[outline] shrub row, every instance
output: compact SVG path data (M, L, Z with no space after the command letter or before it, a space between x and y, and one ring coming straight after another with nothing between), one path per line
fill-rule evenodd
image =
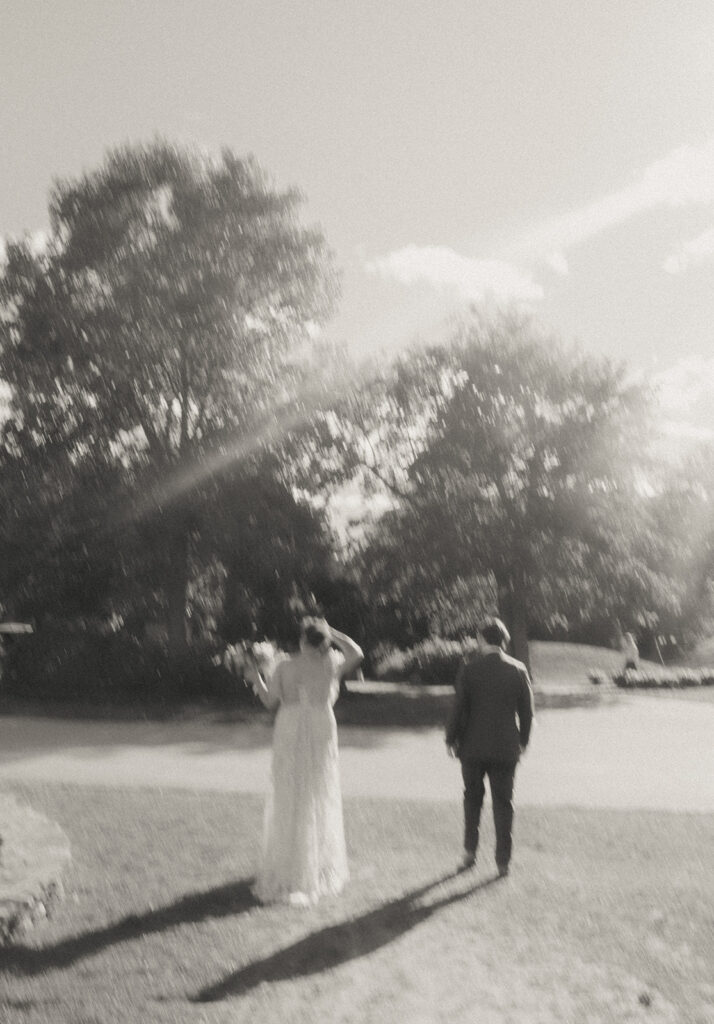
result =
M714 685L714 669L710 668L695 669L671 668L654 671L648 670L628 670L611 675L598 671L589 672L589 680L596 685L612 682L617 686L624 689L675 689Z
M54 623L38 630L33 636L16 641L5 652L0 681L0 695L16 698L60 702L85 702L92 705L109 705L130 703L169 704L189 699L229 696L233 699L252 701L252 695L227 667L212 663L209 651L191 651L181 658L172 657L160 644L141 641L124 631L104 635L88 630L76 630Z
M468 638L462 641L437 638L429 638L406 650L391 648L382 651L374 658L374 675L379 680L420 684L445 685L453 683L459 666L467 653L476 649L478 645L476 639Z

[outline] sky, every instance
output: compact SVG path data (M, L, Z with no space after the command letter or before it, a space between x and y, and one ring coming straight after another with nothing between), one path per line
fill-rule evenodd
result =
M566 343L619 360L661 387L673 430L694 436L714 431L714 2L704 0L253 0L1 0L0 16L0 238L46 228L48 190L53 180L93 169L110 146L162 136L216 150L227 146L239 155L252 153L278 186L296 185L305 193L304 220L321 224L344 275L340 309L325 332L357 354L398 349L414 340L438 337L447 318L470 304L495 301L522 305Z

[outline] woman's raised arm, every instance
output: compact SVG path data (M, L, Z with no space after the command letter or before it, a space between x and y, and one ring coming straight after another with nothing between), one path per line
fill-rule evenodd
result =
M341 651L345 659L341 671L344 676L348 676L361 663L364 658L364 654L360 646L347 635L330 626L330 639Z

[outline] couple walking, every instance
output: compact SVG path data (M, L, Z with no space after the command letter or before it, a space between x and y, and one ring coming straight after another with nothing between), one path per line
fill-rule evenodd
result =
M350 675L364 659L362 649L352 640L320 619L307 619L302 622L299 653L279 663L266 681L254 663L247 667L246 677L267 708L278 708L273 735L272 784L265 811L263 855L254 888L260 902L286 902L309 906L322 896L340 892L348 878L338 758L337 730L333 707L339 693L340 678ZM456 697L445 736L449 752L461 760L464 783L464 869L475 863L486 775L491 789L496 837L496 861L500 875L507 875L511 852L514 777L519 756L528 743L533 715L533 698L526 666L504 653L510 638L501 620L488 619L480 628L481 649L461 665L456 680Z

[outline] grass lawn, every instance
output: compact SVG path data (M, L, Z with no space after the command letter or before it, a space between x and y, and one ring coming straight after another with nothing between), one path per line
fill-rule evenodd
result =
M53 918L15 947L0 952L0 1020L5 1024L114 1024L325 1021L349 1024L396 1021L496 1024L607 1024L638 1021L710 1023L714 1016L714 988L711 975L714 815L518 808L514 870L509 879L494 881L491 822L484 830L481 859L475 871L454 876L461 826L457 794L453 805L357 800L345 803L353 879L344 895L312 909L255 906L249 890L261 820L261 799L230 794L106 790L39 784L12 787L13 792L60 823L70 837L75 857L66 877L66 896Z

